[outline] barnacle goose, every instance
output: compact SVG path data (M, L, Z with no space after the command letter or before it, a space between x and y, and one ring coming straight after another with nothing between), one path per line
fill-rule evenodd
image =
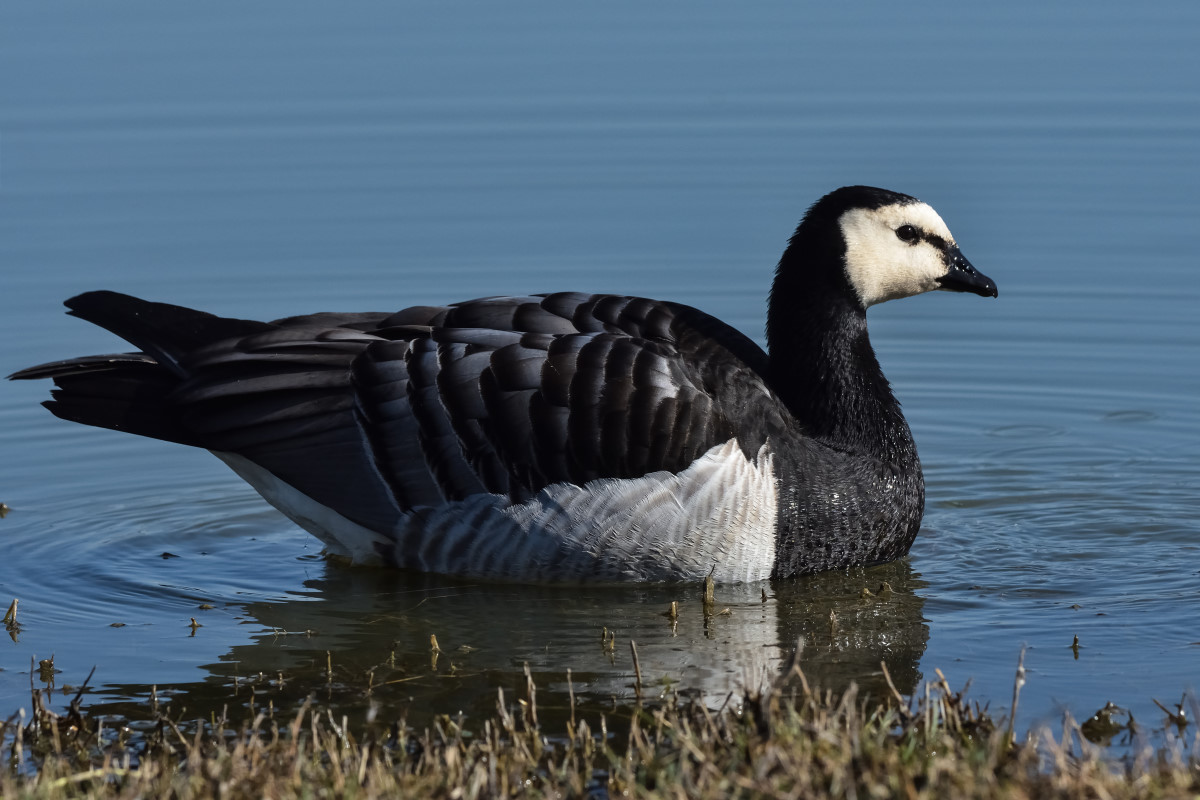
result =
M835 190L809 208L778 263L769 303L766 352L741 333L701 311L680 304L635 297L573 293L488 298L388 313L321 313L266 322L232 319L101 290L67 300L68 312L127 339L142 352L76 358L21 370L12 379L52 378L57 386L46 406L60 418L209 449L293 521L353 560L448 574L523 581L685 581L746 582L890 560L906 553L919 529L924 503L923 478L913 438L868 340L865 310L876 303L939 289L997 297L996 284L972 268L937 212L912 196L856 185Z

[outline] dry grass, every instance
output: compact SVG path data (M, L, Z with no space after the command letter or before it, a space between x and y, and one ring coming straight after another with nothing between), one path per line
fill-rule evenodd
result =
M1200 743L1177 736L1156 750L1122 762L1104 758L1072 722L1055 738L1042 731L1015 742L1009 726L995 722L940 678L911 699L896 694L882 703L862 699L853 688L841 696L811 690L796 666L787 677L718 711L694 704L668 704L586 719L572 707L564 730L546 730L539 724L536 688L528 672L523 698L498 697L496 716L467 731L462 720L440 717L424 730L408 730L403 722L366 724L359 732L310 703L285 722L264 714L235 729L224 718L185 724L162 717L135 737L128 730L106 728L83 713L77 700L63 716L52 713L34 693L34 710L28 722L9 721L0 732L0 750L9 754L9 772L0 776L0 796L7 798L324 798L426 797L459 800L498 797L728 798L733 797L1073 798L1200 797Z

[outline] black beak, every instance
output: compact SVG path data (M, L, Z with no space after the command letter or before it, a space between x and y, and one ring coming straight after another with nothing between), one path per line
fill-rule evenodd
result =
M943 290L963 292L969 292L986 297L998 297L997 285L989 278L976 270L962 254L956 246L947 251L948 272L937 280Z

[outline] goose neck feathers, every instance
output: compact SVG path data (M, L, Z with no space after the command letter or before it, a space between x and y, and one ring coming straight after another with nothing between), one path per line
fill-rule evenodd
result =
M777 266L769 301L767 328L771 384L803 429L835 448L895 463L910 460L916 454L909 429L877 360L868 337L865 306L855 288L847 260L848 248L842 222L850 214L911 206L920 202L910 196L871 187L844 187L822 198L811 207L793 234Z

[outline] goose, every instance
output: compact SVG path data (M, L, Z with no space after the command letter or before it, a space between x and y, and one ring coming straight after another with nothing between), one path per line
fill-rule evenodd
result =
M828 193L807 210L778 262L768 301L766 352L740 331L693 307L639 297L569 292L483 299L375 313L320 313L265 322L229 318L107 291L86 292L66 301L69 313L123 337L140 352L79 357L20 370L11 379L52 378L56 387L44 405L59 418L210 450L293 522L320 538L329 553L360 562L455 576L525 582L674 582L685 581L750 582L894 560L908 552L920 526L924 504L923 476L912 434L869 342L865 312L875 304L938 289L997 297L996 284L968 263L940 215L915 197L872 187L850 186Z

